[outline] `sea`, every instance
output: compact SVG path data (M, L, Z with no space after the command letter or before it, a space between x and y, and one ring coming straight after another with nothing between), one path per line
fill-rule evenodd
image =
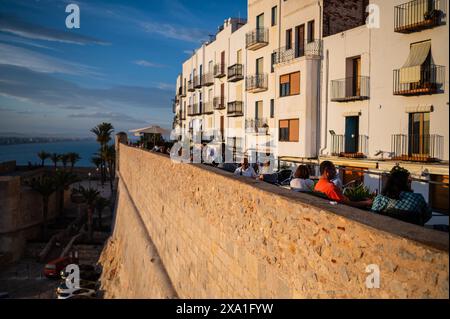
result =
M50 153L57 153L59 154L73 152L80 154L81 160L75 165L78 167L92 167L91 159L99 149L99 144L94 140L89 140L87 141L72 141L60 142L38 143L25 144L5 145L0 145L0 163L5 161L16 160L17 165L26 165L30 162L33 164L40 164L41 162L37 155L38 152L43 151ZM46 159L46 165L52 165L52 161Z

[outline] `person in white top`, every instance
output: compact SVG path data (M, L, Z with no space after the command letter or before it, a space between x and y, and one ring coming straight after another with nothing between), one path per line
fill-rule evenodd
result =
M257 178L258 176L255 171L253 167L249 164L248 159L249 158L244 158L242 163L240 167L235 170L234 175L249 177L253 178Z
M300 165L297 169L294 175L294 178L291 180L290 185L291 189L297 192L312 192L314 188L314 183L310 178L310 173L308 167L305 165Z

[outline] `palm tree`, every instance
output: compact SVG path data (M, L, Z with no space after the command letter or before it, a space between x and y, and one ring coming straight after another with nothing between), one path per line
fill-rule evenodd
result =
M99 227L101 230L102 226L102 213L105 208L109 206L110 208L110 201L107 199L103 197L99 197L96 202L96 208L98 215L99 219L98 224L99 222Z
M47 220L48 216L49 198L56 190L55 185L53 178L44 175L41 179L37 179L33 180L30 184L31 188L42 196L42 200L43 228L43 237L46 237L47 231Z
M69 157L68 154L62 154L61 156L60 154L60 159L63 165L64 170L65 170L69 161Z
M79 154L74 152L67 153L68 159L71 165L71 169L70 171L72 172L75 165L81 158Z
M115 157L115 149L114 145L110 145L103 149L101 156L107 164L108 165L109 173L109 178L110 182L111 194L113 191L114 169Z
M98 199L100 194L100 192L93 188L85 188L82 186L80 186L79 191L81 193L84 198L87 205L88 228L89 238L91 241L93 237L93 213Z
M51 154L48 153L44 151L40 151L42 152L38 152L37 155L41 161L41 166L44 167L45 163L45 162L49 157L50 159Z
M60 170L55 173L54 177L54 181L57 193L56 200L56 206L58 209L61 216L63 216L65 203L64 202L64 190L68 190L69 186L78 181L79 181L78 177L76 175L66 171Z
M108 123L104 122L91 129L91 132L95 134L97 142L100 144L100 154L101 154L111 140L111 134L113 133L114 129L114 128L111 123ZM104 184L106 174L105 169L105 161L102 157L101 175L102 185Z
M61 156L58 154L56 153L54 153L50 155L50 159L53 163L55 170L56 170L58 162L61 160Z

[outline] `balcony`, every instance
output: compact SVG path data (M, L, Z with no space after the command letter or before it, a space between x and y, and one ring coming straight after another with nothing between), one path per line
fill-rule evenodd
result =
M444 140L443 136L432 134L421 135L411 134L408 135L404 134L397 134L391 136L391 145L392 159L402 161L431 162L436 162L442 160L444 148Z
M221 78L226 76L226 65L223 63L219 63L214 66L214 77L217 78Z
M421 65L423 66L412 67L394 70L394 86L393 90L395 95L411 96L443 93L445 78L445 66L429 65Z
M268 75L266 74L255 74L257 75L248 76L246 79L246 91L250 92L251 93L256 93L260 92L265 91L268 89Z
M207 73L202 76L202 81L201 81L203 86L210 86L214 84L214 78L213 73Z
M181 86L178 89L178 96L181 97L186 97L186 88Z
M268 134L269 125L268 124L268 119L266 118L247 118L245 122L246 132L249 133L253 133L264 134L264 135Z
M346 135L341 135L331 134L331 155L340 157L349 158L366 158L368 153L368 143L369 137L365 135L359 135L358 138L357 145L346 145L345 140L346 142Z
M181 121L186 120L186 110L184 107L183 109L180 113L180 119L183 120Z
M350 77L342 79L336 80L331 81L331 101L336 102L348 102L369 99L370 85L370 78L366 76L360 76L356 77Z
M234 64L228 68L228 81L231 82L236 82L241 80L244 78L243 71L243 65L241 64Z
M230 117L238 117L243 116L243 102L241 101L232 101L234 102L229 102L228 105L227 115Z
M435 27L446 23L444 20L446 9L446 0L416 0L396 6L394 14L395 16L394 27L394 31L400 33L409 33L416 32Z
M226 108L225 99L225 97L223 96L221 97L215 97L213 100L213 108L216 110L222 110Z
M202 87L202 80L203 76L194 76L194 83L193 85L195 89L198 89Z
M213 106L213 102L211 101L207 102L204 102L202 106L202 113L206 115L211 114L213 114L214 110Z
M275 57L274 64L279 64L289 62L295 59L300 58L305 56L308 57L320 57L322 53L322 44L321 40L317 40L307 43L305 47L298 47L296 48L292 47L288 48L286 47L282 47L274 51Z
M251 31L246 34L246 48L250 50L256 50L263 47L268 45L269 42L268 37L268 29L266 28L258 28L252 31Z
M195 81L189 80L188 83L188 90L189 92L193 92L195 91L194 82Z
M188 108L188 115L191 116L195 116L200 115L202 114L200 106L198 103L194 103L196 104L189 105Z

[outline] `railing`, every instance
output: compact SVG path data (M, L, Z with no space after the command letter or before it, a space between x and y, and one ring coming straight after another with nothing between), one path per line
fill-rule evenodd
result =
M345 140L345 135L339 135L331 134L331 155L336 156L350 158L365 158L368 154L368 143L369 137L366 135L359 135L358 138L357 152L350 152L346 149Z
M196 75L198 76L194 76L194 88L201 88L202 86L202 80L203 76L202 76Z
M226 76L226 65L223 63L219 63L214 66L214 77L216 78L220 78Z
M246 132L251 133L260 133L267 134L268 132L269 127L267 118L247 118L245 122L246 130Z
M411 134L407 135L403 134L397 134L391 136L391 146L392 158L396 160L408 161L431 162L441 160L443 156L444 144L444 140L443 136L432 134L421 135L417 134Z
M201 105L197 103L195 103L193 104L188 106L188 115L191 116L201 115L202 113L201 109Z
M219 97L215 97L213 100L213 105L214 109L219 110L225 109L226 107L225 101L225 97L223 96Z
M205 114L212 114L214 111L213 106L213 102L211 101L207 102L204 102L202 108L203 108L202 113Z
M342 79L336 80L331 81L331 101L339 102L343 102L361 100L369 99L370 95L370 78L366 76L359 76L357 77L350 77Z
M251 31L246 34L246 48L251 50L255 50L267 45L268 45L268 29L266 28L258 28L252 31Z
M443 20L446 10L446 0L416 0L396 6L395 11L394 32L407 33L415 32L441 25L445 21Z
M210 86L214 84L214 78L213 73L207 73L202 76L202 85L205 86Z
M180 112L180 116L181 120L186 120L186 108L182 108Z
M253 93L267 90L268 86L268 78L267 74L255 74L257 75L248 76L246 79L246 90Z
M187 112L188 116L193 116L194 114L194 110L193 105L188 105L188 110Z
M228 68L228 81L233 82L234 82L244 79L243 66L242 64L234 64Z
M189 80L188 83L188 90L189 92L193 92L195 91L194 82L195 81Z
M417 95L443 93L445 78L445 66L429 65L424 65L415 67L394 70L393 75L393 80L394 86L393 91L394 95ZM417 71L413 69L417 67ZM410 77L417 77L415 79Z
M232 116L243 116L243 102L241 101L232 101L234 102L229 102L228 105L227 115L231 117Z
M322 44L321 40L315 40L307 44L303 47L299 46L300 47L289 47L291 48L282 47L274 51L275 57L274 64L278 64L288 62L301 57L306 56L313 57L317 57L321 56L322 52Z

